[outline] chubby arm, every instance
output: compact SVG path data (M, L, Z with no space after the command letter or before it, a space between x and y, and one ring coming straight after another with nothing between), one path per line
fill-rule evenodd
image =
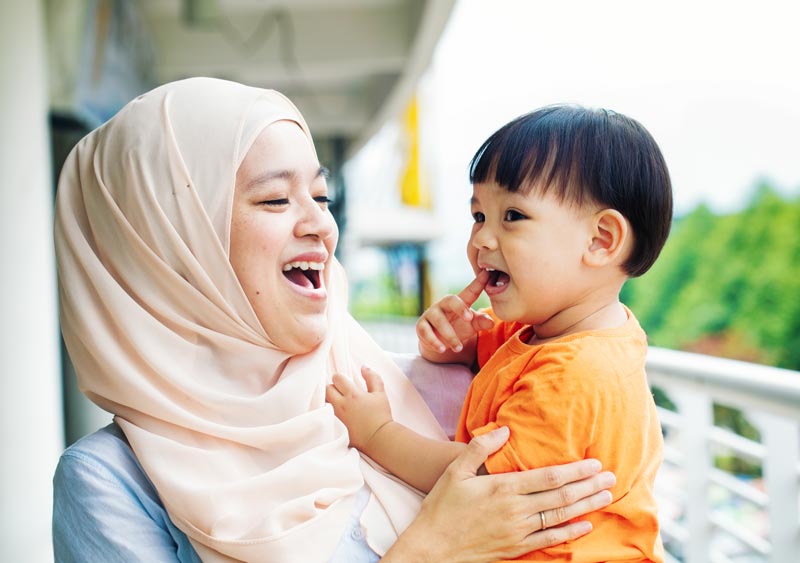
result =
M614 484L614 474L600 471L600 462L589 459L569 464L507 474L476 476L477 470L491 453L502 446L509 434L507 429L499 429L473 439L449 467L424 501L419 514L382 559L380 563L484 563L515 558L523 554L575 539L590 532L592 527L589 522L577 520L580 516L599 509L611 503L611 494L604 489ZM542 530L540 511L548 527Z
M491 329L495 322L488 315L474 312L471 307L480 295L489 280L489 273L483 269L471 283L456 295L448 295L436 302L423 313L416 325L420 355L431 362L440 363L457 363L473 367L476 362L476 343L478 331Z
M327 386L326 399L332 406L337 417L347 426L351 445L370 457L405 482L424 492L429 492L448 466L466 448L464 444L425 437L393 420L389 402L379 375L368 367L363 367L362 372L367 389L363 390L348 379L338 374L334 375L332 384Z

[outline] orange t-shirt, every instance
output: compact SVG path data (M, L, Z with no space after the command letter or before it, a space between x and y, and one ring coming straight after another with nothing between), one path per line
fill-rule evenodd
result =
M463 442L504 425L510 428L509 441L485 462L489 473L511 472L596 457L617 476L617 484L612 488L613 501L610 505L585 517L593 526L593 532L573 541L527 554L517 560L536 561L568 561L593 563L609 561L663 561L663 547L660 539L653 485L662 457L663 440L654 402L645 375L646 337L632 313L626 309L629 320L620 328L577 333L539 345L526 344L532 330L523 324L497 321L493 329L479 333L477 343L478 364L482 367L469 389L462 412L456 439Z

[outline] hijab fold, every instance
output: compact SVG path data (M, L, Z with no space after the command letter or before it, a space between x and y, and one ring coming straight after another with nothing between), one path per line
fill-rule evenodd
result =
M258 320L229 262L231 208L237 169L260 131L279 120L297 122L312 143L307 125L294 105L280 93L209 78L195 78L167 84L137 98L78 144L65 163L58 187L55 230L62 330L82 391L101 407L113 413L175 524L188 535L203 562L328 561L343 533L359 489L366 483L373 494L361 517L369 544L381 555L413 519L422 496L349 448L347 432L324 399L325 386L336 371L362 384L359 367L367 364L382 374L396 420L429 437L445 438L429 410L406 378L347 312L346 275L335 258L324 272L329 298L327 314L329 325L324 341L310 353L295 357L277 348Z

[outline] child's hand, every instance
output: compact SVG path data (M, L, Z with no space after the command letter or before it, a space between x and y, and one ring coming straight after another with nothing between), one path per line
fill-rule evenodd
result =
M339 374L333 374L332 383L326 386L326 399L332 406L336 415L346 426L349 433L351 446L365 452L370 441L381 428L392 421L391 408L380 377L374 370L363 366L361 372L367 387L366 392L357 386L354 382Z
M436 302L422 314L416 325L416 330L422 355L429 358L446 353L448 348L455 353L459 353L464 349L464 344L474 337L481 330L488 330L495 324L489 315L474 312L470 307L477 299L488 282L489 276L487 270L481 270L474 280L457 295L448 295Z

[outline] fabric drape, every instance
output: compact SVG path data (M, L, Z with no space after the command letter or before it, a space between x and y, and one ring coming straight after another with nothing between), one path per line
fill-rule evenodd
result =
M383 375L395 419L429 437L445 437L415 389L348 313L345 273L335 259L323 273L328 292L328 332L322 343L310 353L295 357L277 348L260 324L229 262L231 208L237 169L258 134L276 120L295 121L312 141L307 125L294 105L280 93L209 78L195 78L167 84L137 98L76 146L65 163L58 186L55 230L62 330L83 393L115 416L175 524L188 535L203 561L326 561L343 533L356 493L366 482L373 494L361 518L371 547L382 554L417 513L422 496L348 448L347 431L324 400L324 388L335 371L360 381L359 366L368 364Z

